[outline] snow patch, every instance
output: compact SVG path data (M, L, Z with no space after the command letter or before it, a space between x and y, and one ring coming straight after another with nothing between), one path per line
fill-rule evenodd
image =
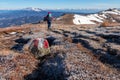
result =
M100 23L104 22L101 20L104 19L96 14L86 15L88 16L79 15L75 14L74 16L73 23L77 25L82 24L96 24L96 23L92 21L95 21Z
M100 15L100 17L106 18L108 17L104 14Z
M74 15L73 23L77 25L82 24L96 24L94 22L90 21L88 17L80 15L76 15L78 14Z
M104 18L97 14L94 14L95 17L100 19L101 20L105 19Z
M104 11L101 13L106 14L111 14L120 15L120 11L116 9L114 10L108 11Z
M99 20L96 16L96 14L92 15L90 15L86 16L90 19L88 20L93 20L99 22L103 22L99 17Z

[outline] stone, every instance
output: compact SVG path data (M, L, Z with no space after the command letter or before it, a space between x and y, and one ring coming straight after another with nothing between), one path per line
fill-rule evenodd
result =
M49 44L47 40L43 38L37 38L33 40L29 47L30 52L37 58L39 58L49 54L50 53L50 49Z

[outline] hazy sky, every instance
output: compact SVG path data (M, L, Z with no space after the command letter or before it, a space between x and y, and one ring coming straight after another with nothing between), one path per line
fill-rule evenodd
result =
M0 0L0 9L11 9L24 8L29 7L42 8L49 9L53 8L51 9L62 8L78 8L76 9L81 8L79 9L83 8L85 9L86 8L98 8L102 9L109 8L120 8L120 0Z

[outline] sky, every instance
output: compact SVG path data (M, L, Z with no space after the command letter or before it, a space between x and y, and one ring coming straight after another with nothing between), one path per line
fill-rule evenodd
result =
M62 9L66 8L67 9L72 9L70 8L75 9L100 9L115 8L120 8L120 4L119 6L120 0L0 0L0 9L18 9L31 7L35 8L48 9Z

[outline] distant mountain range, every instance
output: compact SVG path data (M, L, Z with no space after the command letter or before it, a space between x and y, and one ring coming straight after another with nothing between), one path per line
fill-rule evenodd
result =
M5 27L17 25L20 25L28 23L36 23L42 20L44 16L46 16L48 11L46 10L42 10L38 8L26 8L26 9L12 10L0 10L0 28ZM62 15L64 13L62 12L54 12L52 13L54 17L58 17Z
M0 28L12 26L25 24L28 23L36 23L42 20L44 17L45 16L47 15L48 11L52 12L52 14L54 17L58 17L64 14L69 14L67 13L72 14L90 14L97 13L103 10L95 9L43 9L45 10L38 8L24 8L26 9L11 10L0 10Z
M38 12L43 11L43 10L39 8L35 8L29 7L30 8L20 9L22 10L33 11L34 11Z

